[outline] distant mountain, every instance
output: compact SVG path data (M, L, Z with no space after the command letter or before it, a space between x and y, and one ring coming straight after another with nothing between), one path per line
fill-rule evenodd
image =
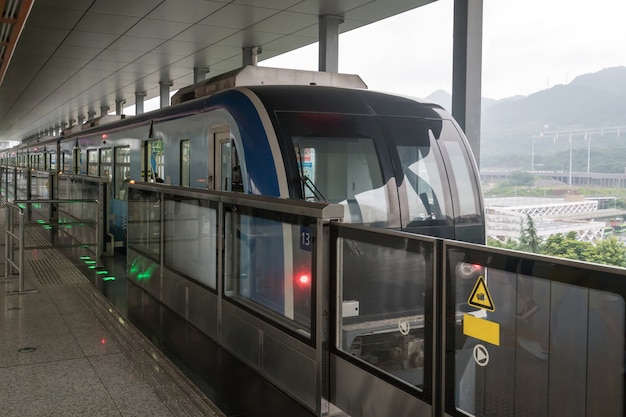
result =
M483 98L481 103L482 111L481 144L481 168L530 169L532 159L538 169L569 169L569 142L566 134L550 136L550 140L534 140L543 131L565 132L569 129L575 130L621 126L626 126L626 67L614 67L577 77L566 85L560 84L527 96L516 96L498 100ZM626 165L626 134L593 138L593 147L581 137L573 141L573 170L585 171L588 163L592 172L624 172ZM451 95L440 89L426 98L451 111Z
M617 67L603 70L596 73L579 76L567 85L557 85L551 88L532 94L525 98L498 103L492 106L483 113L482 122L483 130L517 127L524 125L534 129L538 132L547 124L551 130L560 130L570 128L583 128L626 124L626 67Z
M437 90L425 98L425 99L440 105L446 109L447 111L451 112L452 102L452 98L451 94L444 90ZM481 100L482 112L496 104L508 101L517 100L526 96L514 96L509 98L499 99L494 99L483 97Z

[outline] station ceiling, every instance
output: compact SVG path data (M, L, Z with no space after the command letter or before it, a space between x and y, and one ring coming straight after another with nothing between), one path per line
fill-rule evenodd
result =
M21 140L67 122L94 112L99 116L101 107L109 107L114 111L117 100L125 100L125 107L134 104L136 92L145 92L148 99L160 95L159 82L173 82L173 90L193 83L193 68L209 68L208 78L242 66L242 47L262 46L260 61L318 41L319 16L332 15L344 17L339 32L345 32L423 5L435 0L90 0L0 0L0 8L5 13L0 19L0 53L0 80L0 141ZM25 22L18 40L20 9L31 12L22 16ZM11 56L11 39L17 39Z

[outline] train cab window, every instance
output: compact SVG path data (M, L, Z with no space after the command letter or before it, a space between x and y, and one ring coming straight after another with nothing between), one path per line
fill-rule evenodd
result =
M87 150L87 154L88 168L87 175L92 176L97 176L98 174L98 150L94 149L89 149L91 150Z
M164 174L164 163L163 140L159 139L155 140L150 140L143 143L142 174L142 181L151 182L163 182Z
M127 195L126 195L128 183L131 181L130 170L130 147L126 146L127 147L116 147L114 150L115 154L114 155L114 197L120 199L126 199Z
M180 185L188 187L190 186L190 142L187 138L186 140L181 140L180 145L180 177L181 181Z
M433 133L429 126L428 121L423 119L392 117L380 117L379 120L384 131L397 151L397 155L402 171L398 173L401 198L408 206L408 216L403 215L404 222L403 227L416 227L423 223L431 223L449 222L452 217L452 204L450 196L450 190L440 152Z
M451 121L443 121L443 126L440 143L442 143L445 150L444 154L450 159L447 165L451 167L450 171L453 178L451 182L458 191L456 193L459 197L458 207L455 214L456 222L466 223L471 222L481 222L482 212L480 205L480 191L478 188L479 180L474 177L471 169L473 162L461 139L460 135L456 128Z
M373 118L336 114L284 113L279 115L282 128L291 138L295 153L302 194L305 199L311 201L325 201L346 205L344 220L348 222L373 225L384 227L395 227L399 222L390 207L389 197L393 194L388 188L389 182L385 175L381 158L384 158L385 146L379 133L380 131Z
M99 176L107 178L110 180L112 179L112 173L111 169L112 165L112 148L99 149L100 156Z

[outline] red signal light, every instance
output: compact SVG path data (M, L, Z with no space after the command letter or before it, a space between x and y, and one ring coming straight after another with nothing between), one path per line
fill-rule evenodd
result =
M307 273L303 273L299 275L298 274L297 281L301 286L309 286L311 283L311 276Z

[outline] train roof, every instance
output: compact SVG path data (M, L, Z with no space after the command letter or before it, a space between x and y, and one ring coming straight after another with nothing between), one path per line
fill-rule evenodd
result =
M321 112L371 115L434 118L451 118L440 105L416 99L391 94L360 89L302 85L298 86L275 86L264 85L244 87L258 96L269 111L288 111Z

